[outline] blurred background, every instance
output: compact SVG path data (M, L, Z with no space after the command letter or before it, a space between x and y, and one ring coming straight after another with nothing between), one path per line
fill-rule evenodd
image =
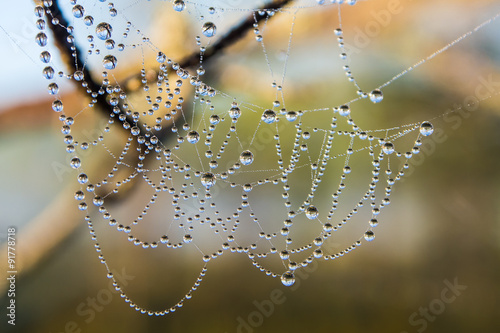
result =
M486 97L500 93L500 20L492 23L384 89L384 101L377 105L365 104L355 119L360 128L388 128L432 119L436 134L425 139L421 153L413 159L404 181L395 185L390 205L382 212L374 243L366 243L344 258L312 265L291 289L257 271L243 254L226 254L209 264L204 282L182 309L163 317L148 316L131 309L110 286L103 266L99 262L85 222L73 199L76 175L69 167L58 119L51 107L52 98L46 92L46 80L41 77L42 64L38 59L39 47L34 44L33 4L25 0L5 6L1 14L0 93L0 231L2 246L1 272L7 271L4 247L7 227L17 227L17 242L16 327L8 326L4 315L0 325L13 332L204 332L499 332L500 298L500 172L500 97ZM399 1L371 0L342 6L342 23L352 72L362 87L376 87L500 12L497 1ZM339 20L335 5L300 10L295 22L292 50L295 62L288 67L284 90L287 103L295 108L310 109L335 106L356 97L356 90L345 78L333 30ZM139 305L156 310L171 306L188 291L203 266L199 256L159 249L141 249L131 246L125 237L98 227L100 242L112 268L129 296ZM252 32L206 65L208 82L231 95L258 105L270 105L274 98L267 67L262 66L263 53ZM169 2L150 2L129 16L161 49L167 47L178 58L193 51L198 20L188 21L197 12L185 12L173 17ZM272 68L277 68L286 53L294 9L269 21L264 35ZM147 186L139 187L114 203L112 208L124 217L144 209L143 196L150 197ZM82 96L69 84L63 87L65 109L75 113L83 108ZM344 239L341 232L330 246L335 252L343 249L357 238ZM140 68L140 61L118 58L134 63L116 74L121 79ZM220 7L244 6L241 1L221 1ZM7 302L4 283L0 303L4 313ZM145 61L155 62L153 51ZM217 17L222 22L231 10ZM96 116L88 124L102 120ZM162 34L173 29L176 34Z

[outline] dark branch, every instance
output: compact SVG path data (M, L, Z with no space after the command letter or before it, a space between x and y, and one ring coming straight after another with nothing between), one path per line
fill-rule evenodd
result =
M254 24L272 17L266 10L263 15L258 14L254 15L253 11L248 17L236 26L223 37L206 50L203 56L204 61L206 61L226 48L234 44L242 38L243 38L248 31L254 28ZM195 52L180 62L180 67L187 68L198 65L200 61L200 56L199 52ZM277 0L268 5L264 6L259 9L277 10L294 1L292 0Z

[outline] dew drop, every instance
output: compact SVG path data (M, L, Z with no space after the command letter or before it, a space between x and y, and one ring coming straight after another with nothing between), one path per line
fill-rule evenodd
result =
M375 89L369 93L369 97L372 102L375 103L380 103L383 99L383 94L381 90L377 89Z
M285 116L288 121L292 122L296 120L297 118L297 112L293 111L289 111L286 115L287 116Z
M274 123L276 120L276 113L272 110L269 109L265 110L261 117L262 121L263 121L268 124Z
M233 105L229 111L229 114L232 119L238 119L241 115L241 111L239 107L235 105Z
M307 218L311 220L315 219L319 216L319 212L317 208L316 207L311 205L311 206L308 207L305 212Z
M73 76L76 81L82 81L84 78L84 73L82 71L78 70L76 71L75 71Z
M102 63L104 68L110 70L114 69L116 68L117 60L115 56L111 55L107 55L103 58L103 62Z
M214 23L210 22L206 22L203 26L202 29L202 33L207 37L213 37L216 33L216 27Z
M79 18L83 17L85 13L84 7L78 4L74 6L73 5L72 12L74 17Z
M426 121L420 125L420 134L424 136L429 136L433 133L434 129L432 124L430 122Z
M84 19L84 24L88 26L92 26L94 22L94 18L91 16L86 16Z
M181 12L182 11L185 9L185 2L182 0L175 0L173 3L173 7L175 11Z
M343 105L338 108L339 115L340 114L342 116L349 116L350 113L350 109L348 105Z
M79 158L75 157L70 161L71 168L76 169L80 167L81 166L81 162Z
M293 285L295 282L295 278L293 273L289 271L286 272L281 275L281 281L283 285L288 287Z
M374 231L369 230L365 232L364 236L365 240L369 241L373 241L375 237L374 233L372 232Z
M96 28L96 34L99 39L104 40L108 39L111 37L112 31L113 30L110 24L106 22L102 22L98 24Z
M86 174L82 173L83 174L79 174L77 178L79 183L82 184L84 184L88 182L88 176Z
M394 146L392 143L388 142L382 146L382 151L386 154L388 155L393 153L395 151Z
M183 236L183 240L185 243L189 243L192 242L193 239L191 235L187 234Z
M41 51L40 58L43 63L49 63L51 60L51 54L47 51L43 51L42 53Z
M214 186L216 182L216 178L215 175L209 172L205 172L201 177L201 181L202 185L208 189L213 186Z
M35 38L37 44L42 47L47 45L47 35L45 33L41 32L37 34Z
M158 52L157 57L156 59L158 63L164 63L166 60L166 56L163 52L159 51L161 52Z
M200 136L198 132L193 130L188 133L186 138L189 143L194 144L198 142L200 137Z
M252 164L254 160L254 156L252 152L248 150L241 152L239 159L240 161L243 165L248 165Z
M211 115L209 120L211 125L217 125L220 121L220 117L217 115Z
M61 100L56 100L54 101L53 101L52 105L52 109L57 112L61 112L63 109L63 104Z

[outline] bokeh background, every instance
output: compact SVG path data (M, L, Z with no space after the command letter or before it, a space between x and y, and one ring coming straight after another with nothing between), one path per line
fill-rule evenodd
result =
M51 109L34 40L32 3L25 0L3 6L1 15L0 90L0 221L3 250L7 227L16 226L18 241L17 317L15 328L8 326L4 315L0 325L13 332L393 332L499 332L500 300L500 172L500 101L498 95L484 100L475 106L468 106L478 91L490 96L500 93L500 22L494 22L385 89L385 100L358 118L358 123L375 128L385 128L431 119L439 135L427 139L403 182L396 185L390 206L382 213L375 241L334 262L320 262L291 289L257 271L243 255L227 254L210 264L206 279L185 307L163 318L139 314L109 290L109 282L94 250L86 226L73 200L75 174L69 172L59 122ZM353 46L350 65L361 86L375 87L500 12L497 1L396 1L374 0L343 7L342 18L346 43ZM330 26L337 20L337 11L323 6L297 18L293 50L305 58L304 65L288 68L288 103L307 109L337 105L356 93L343 76ZM112 267L126 279L126 292L139 304L154 308L168 307L186 292L202 267L199 258L160 250L152 251L134 248L122 237L103 231L100 241ZM251 33L222 56L207 65L208 79L229 94L260 104L269 103L269 89L260 88L268 71L256 62L262 54ZM189 21L170 22L166 19L168 3L160 2L136 11L137 20L159 45L176 45L171 48L179 57L190 52L193 43L184 42L191 32ZM289 33L291 15L273 18L265 37L277 45L268 52L278 62L283 56L283 37ZM126 215L143 194L140 187L112 207ZM81 110L81 96L68 85L64 98L66 109ZM399 9L385 25L375 17L397 3ZM179 33L163 41L160 27L174 23ZM462 286L449 303L443 301L453 283ZM2 284L2 314L8 301ZM379 31L371 37L366 34L378 23ZM90 311L92 299L105 300ZM239 1L225 1L225 7L241 5ZM6 256L3 251L0 266L5 273ZM339 240L338 251L352 242ZM277 294L281 304L268 305ZM462 110L442 116L459 105ZM244 75L244 84L234 78ZM430 307L428 318L421 313Z

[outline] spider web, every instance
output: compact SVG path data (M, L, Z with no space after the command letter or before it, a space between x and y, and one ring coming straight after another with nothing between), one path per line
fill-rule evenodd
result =
M119 4L89 1L72 1L65 5L48 0L35 8L39 32L35 41L44 48L51 37L48 24L65 33L64 39L71 52L70 69L56 68L48 51L42 50L43 74L48 80L49 91L54 97L53 108L59 115L67 151L81 187L74 196L83 212L99 257L115 287L130 306L149 315L164 315L180 308L199 286L212 262L227 252L240 254L266 275L279 279L286 287L295 284L294 272L306 267L316 260L336 260L374 239L380 215L390 204L393 186L402 179L412 157L419 153L422 138L432 134L434 125L424 119L386 128L371 127L363 116L384 101L384 90L399 79L455 45L497 18L493 17L388 80L369 87L358 81L350 64L350 49L342 28L342 12L345 6L363 6L362 1L217 1L207 5L202 1L124 1ZM98 242L95 221L107 223L135 245L144 248L166 248L177 251L187 250L201 258L202 268L191 289L173 305L161 310L146 309L129 298L113 276ZM323 30L328 42L312 52L293 46L312 37L307 34L307 20L325 11L331 15ZM59 82L69 79L86 91L85 106L76 111L64 109ZM324 76L331 77L331 85L325 88L325 102L307 99L307 82ZM149 189L137 198L139 207L131 217L132 208L125 213L113 205L141 185ZM221 46L246 19L252 26L241 42L231 46ZM345 243L343 251L331 252L327 245L332 238ZM136 15L140 11L158 12L153 25L148 15ZM345 76L349 88L338 88L338 76ZM210 57L218 52L224 53L215 60ZM233 52L217 51L227 47ZM221 90L222 81L230 82Z

